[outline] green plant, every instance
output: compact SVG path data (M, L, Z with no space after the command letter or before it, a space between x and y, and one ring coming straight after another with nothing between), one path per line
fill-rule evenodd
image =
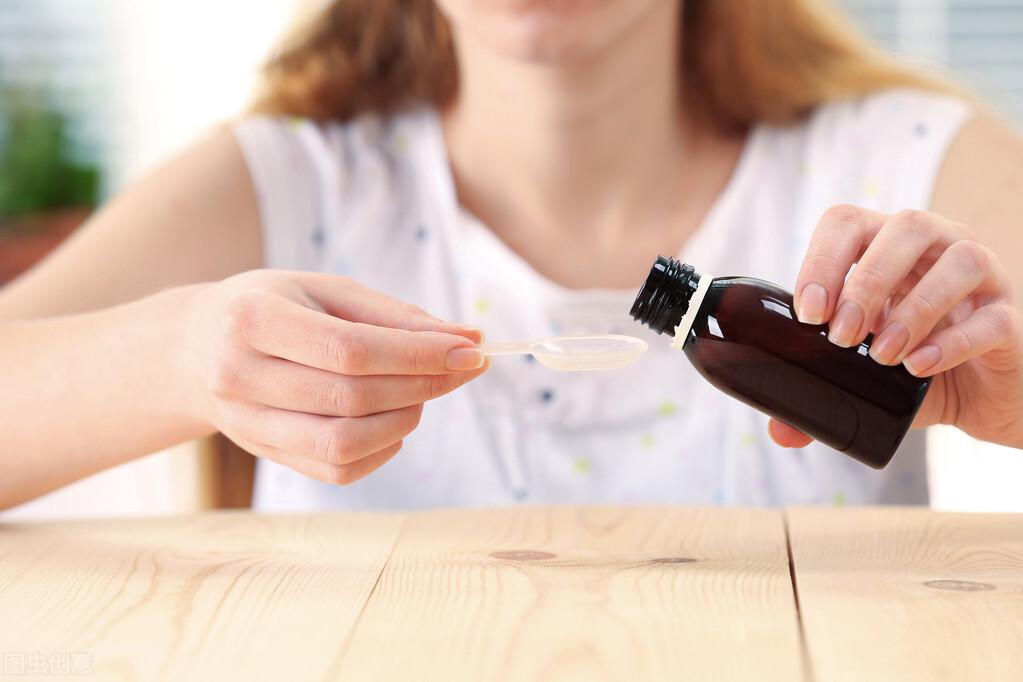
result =
M100 170L95 164L81 163L73 158L67 132L68 120L65 114L43 103L39 97L0 95L0 100L4 103L0 110L0 211L0 231L17 223L5 219L53 209L74 206L92 207L98 203L100 187Z

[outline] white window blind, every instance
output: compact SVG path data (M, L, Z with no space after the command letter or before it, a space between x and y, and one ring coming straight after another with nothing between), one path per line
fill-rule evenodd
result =
M843 6L864 31L882 45L911 60L918 60L946 68L957 81L972 89L1016 120L1023 121L1023 0L840 0Z

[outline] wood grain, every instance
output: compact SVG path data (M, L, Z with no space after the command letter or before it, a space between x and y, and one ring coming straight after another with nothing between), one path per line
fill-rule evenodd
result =
M792 509L787 515L799 604L814 674L819 681L984 682L1023 681L1023 515L945 514L914 508L816 509Z
M241 513L217 513L184 518L99 522L0 524L0 652L87 653L92 656L93 680L293 680L322 679L336 659L368 598L397 537L403 518L398 515L332 514L272 517Z
M331 672L339 680L666 680L798 680L802 678L798 627L789 575L783 522L779 512L718 509L641 508L621 509L568 507L422 513L412 516L348 645Z

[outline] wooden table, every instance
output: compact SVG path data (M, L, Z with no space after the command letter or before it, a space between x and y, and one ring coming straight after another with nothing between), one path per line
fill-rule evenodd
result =
M0 646L6 678L70 671L66 679L115 680L742 680L969 681L1023 680L1023 516L942 514L911 508L822 508L786 510L562 507L424 512L413 514L322 514L297 516L215 513L183 518L87 522L0 524Z

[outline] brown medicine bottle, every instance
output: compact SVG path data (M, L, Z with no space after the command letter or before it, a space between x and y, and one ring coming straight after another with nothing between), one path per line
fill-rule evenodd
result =
M841 348L828 341L826 325L809 325L797 321L791 293L766 281L745 277L704 278L688 264L659 256L631 309L632 317L659 333L675 333L673 347L681 349L703 377L723 392L872 467L886 467L909 428L931 382L913 376L902 366L882 366L868 356L872 336L854 348Z

